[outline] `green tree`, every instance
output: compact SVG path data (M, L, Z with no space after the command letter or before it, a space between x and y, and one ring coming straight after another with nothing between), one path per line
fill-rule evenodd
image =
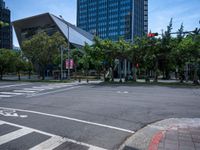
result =
M26 70L28 73L28 79L31 79L31 75L33 70L33 66L31 62L29 61L25 61L25 66Z
M35 35L29 40L24 41L22 45L22 49L24 53L25 56L33 63L43 80L45 79L45 70L48 64L53 64L53 60L59 55L59 50L61 45L66 45L65 41L63 37L60 33L55 33L54 35L50 36L43 32L42 32Z
M136 37L134 43L130 44L130 46L128 50L128 55L127 55L129 60L132 62L133 79L135 82L137 79L137 69L138 71L137 67L139 66L142 67L142 66L144 67L145 66L144 61L144 56L145 52L143 51L146 51L148 43L148 41L147 37Z
M118 47L117 47L118 45L116 43L110 40L104 40L103 43L103 50L104 64L106 68L107 71L109 72L111 68L111 80L114 81L114 69L116 64L115 62L115 58L116 60L118 53L117 55L118 51L117 53Z
M83 52L78 49L74 49L72 50L71 51L71 55L73 59L74 63L75 76L75 80L77 77L77 69L80 65L80 59L82 58L83 54Z
M178 68L178 72L175 72L176 74L176 79L178 74L179 72L179 74L181 78L180 82L183 82L183 78L182 78L184 75L184 66L188 60L187 59L187 53L183 53L185 52L179 47L179 45L182 41L184 38L184 27L182 23L179 30L178 28L178 33L176 38L173 38L172 42L171 40L172 49L171 54L172 60L176 71Z
M92 50L91 46L90 46L86 43L84 47L83 46L84 54L82 58L81 57L80 63L82 64L85 74L86 77L88 75L89 67L90 69L91 58L91 54L90 56L91 52L91 48Z
M121 63L123 60L128 58L129 46L129 42L128 44L125 40L121 39L116 43L117 57L119 60L120 68L119 66L120 70L120 82L122 82L121 69L122 71L121 67Z
M185 65L186 62L189 62L193 64L194 66L194 73L193 78L194 84L199 84L198 81L198 74L197 76L198 68L198 64L200 61L200 35L194 35L196 36L190 35L185 38L179 43L178 48L179 56L182 55L184 60L182 65Z
M25 64L26 66L26 61L22 58L20 53L16 53L15 56L15 62L14 66L15 64L15 69L17 73L18 77L18 80L21 80L21 71L26 71L26 67Z
M15 55L13 51L6 49L0 49L0 80L4 79L3 78L3 74L10 71L11 70L13 70L14 66L15 59Z
M180 29L178 29L177 39L179 43L180 42L181 42L184 37L184 29L183 22L180 27Z
M164 34L162 34L161 49L160 47L161 52L160 57L160 70L164 71L163 72L163 76L165 79L169 79L170 77L169 75L172 64L171 57L170 59L171 55L172 47L171 43L172 39L171 34L172 28L173 30L172 25L173 19L171 19L169 25L167 27L167 32L166 30Z
M147 75L147 78L149 81L148 77L149 79L148 75L149 77L149 72L151 69L154 73L154 82L157 82L159 69L159 62L161 54L161 39L158 39L154 37L152 38L148 38L147 41L147 45L145 49L144 50L143 59L145 63Z
M106 72L109 72L111 68L111 80L114 81L114 71L116 55L116 44L110 40L100 40L99 38L95 37L94 40L94 44L92 46L92 61L99 73L103 70L104 78L104 82L106 79Z

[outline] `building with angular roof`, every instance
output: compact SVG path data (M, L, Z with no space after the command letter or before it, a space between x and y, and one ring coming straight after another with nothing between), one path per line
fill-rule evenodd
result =
M45 32L49 35L51 35L55 33L56 32L60 32L66 40L67 41L69 40L71 48L72 47L79 47L77 48L84 46L85 44L86 43L90 45L94 42L93 41L94 36L91 34L75 26L68 22L63 19L49 13L46 13L42 14L23 19L15 21L12 23L14 27L17 37L20 46L21 46L23 41L29 39L34 35L40 32ZM69 34L68 32L69 30ZM69 35L69 39L68 37Z

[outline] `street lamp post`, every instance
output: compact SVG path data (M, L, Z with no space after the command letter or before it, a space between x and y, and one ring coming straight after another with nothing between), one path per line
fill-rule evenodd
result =
M61 62L60 66L61 70L60 77L61 81L63 78L63 49L64 51L63 46L61 46Z
M68 80L70 80L70 48L69 35L69 24L68 26Z
M70 43L69 38L70 38L69 34L70 28L69 29L69 24L67 24L68 32L68 45L67 43L68 47L68 50L67 48L68 54L68 74L67 79L70 80ZM61 50L61 66L62 64L61 69L61 73L63 70L63 50L65 49ZM63 17L60 15L58 16L64 21ZM61 74L61 81L62 79L62 72Z

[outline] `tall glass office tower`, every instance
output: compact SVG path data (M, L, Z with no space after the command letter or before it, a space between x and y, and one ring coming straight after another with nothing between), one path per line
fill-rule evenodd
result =
M118 40L119 38L123 38L128 41L132 41L133 40L135 36L141 36L147 33L148 31L148 0L77 0L77 26L89 32L98 36L103 39L110 39L114 41Z
M2 0L0 0L0 21L2 21L2 22L10 24L10 26L0 27L0 48L12 49L13 48L12 41L12 31L11 22L10 11L9 9L5 7L5 2Z

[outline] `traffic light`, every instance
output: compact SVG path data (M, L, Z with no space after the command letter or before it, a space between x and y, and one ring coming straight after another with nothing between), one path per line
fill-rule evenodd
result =
M148 33L147 37L148 36L149 37L153 37L158 36L158 33Z

